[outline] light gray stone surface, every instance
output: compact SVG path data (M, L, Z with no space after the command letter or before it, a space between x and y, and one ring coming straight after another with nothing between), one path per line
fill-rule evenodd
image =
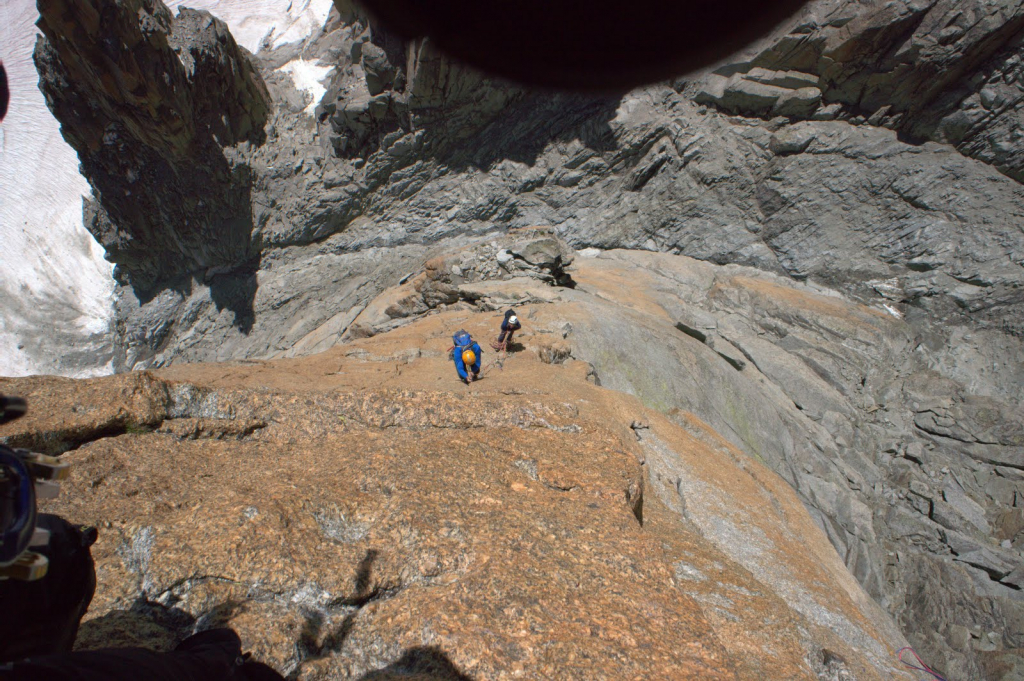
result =
M1011 176L1021 180L1024 160L1019 143L1024 102L1021 78L1021 55L1024 8L1013 0L897 0L890 2L846 2L842 0L817 0L766 38L744 50L690 87L697 99L732 112L761 116L784 115L798 120L812 117L820 110L810 104L814 94L803 95L807 107L778 111L783 98L813 87L828 118L862 119L873 125L884 125L915 141L932 140L951 144L964 154L990 164Z
M1009 678L999 671L1021 645L1019 622L1024 621L1024 599L1017 583L1024 560L1024 534L1014 520L1022 483L1014 473L1013 494L994 463L1018 452L1015 433L1024 422L1016 376L1004 376L976 395L943 370L968 354L950 340L963 337L964 329L899 318L885 310L883 299L864 307L819 285L800 284L748 268L714 265L666 255L611 250L583 263L590 269L607 265L637 272L637 305L624 309L624 300L593 299L584 274L575 290L560 295L579 298L595 323L576 322L569 337L574 357L591 363L602 386L627 391L671 414L675 409L695 413L741 449L765 462L795 486L849 568L875 599L897 617L909 639L951 678ZM978 415L999 428L982 437L990 450L982 457L963 447L979 433ZM1005 333L997 343L971 351L1024 354L1020 339ZM740 371L710 350L726 343L741 350L749 361ZM982 637L960 642L953 625L971 626ZM706 332L703 341L674 324L677 318ZM919 417L941 411L942 427ZM963 363L955 373L972 374Z
M146 233L126 215L137 202L103 190L92 221L95 232L120 264L121 298L136 296L141 303L122 303L121 339L154 327L145 309L170 291L222 288L214 280L277 279L260 263L287 260L317 268L325 241L337 252L434 244L533 224L554 225L575 247L627 247L681 253L718 263L732 262L824 282L850 293L886 297L912 315L954 319L966 315L987 327L1020 329L1024 249L1021 185L950 146L908 143L882 126L852 124L847 102L839 121L794 121L790 118L727 117L689 98L690 88L653 87L608 99L524 91L454 65L425 43L402 44L347 5L303 51L336 66L327 93L311 118L290 82L275 69L296 55L291 45L256 59L274 103L264 139L224 148L231 184L158 182L148 214L163 216ZM737 60L714 77L782 91L799 102L814 79L838 83L841 77L816 75L804 53L816 55L866 21L845 47L845 88L872 70L868 57L896 38L884 31L878 46L863 36L903 14L877 13L866 5L818 2L792 31L769 39L749 61ZM209 356L242 355L276 344L254 328L236 338L229 329L209 336ZM212 215L231 213L238 200L249 202L251 219L236 239L187 228L190 219L221 231ZM151 133L117 147L121 165L136 151L141 171L166 166L160 142ZM957 39L1006 51L1013 41L988 18ZM152 338L131 367L173 360L182 323L158 344ZM83 93L55 91L50 97L69 134L84 123L65 113ZM894 66L874 85L905 99L911 79ZM933 56L936 63L976 64L946 44ZM181 195L191 196L204 215L174 217ZM122 181L85 164L97 187ZM979 2L972 12L994 16L1017 11ZM309 325L336 318L339 308L310 313ZM259 316L245 294L235 310L239 316ZM220 316L221 305L206 305L200 316ZM202 356L200 342L193 337L189 358ZM931 9L914 17L932 17L942 3L926 3ZM183 243L183 258L161 245ZM348 300L340 289L334 296L327 287L325 298ZM914 30L934 29L932 18Z

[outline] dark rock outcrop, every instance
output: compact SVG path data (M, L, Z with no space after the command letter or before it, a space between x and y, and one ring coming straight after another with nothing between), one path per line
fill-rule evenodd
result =
M259 74L221 21L207 13L183 9L175 20L159 0L104 0L95 2L39 2L41 37L35 55L42 91L61 124L64 137L79 153L83 173L91 182L96 200L87 211L86 225L107 251L107 258L118 265L115 277L144 299L179 281L182 275L196 273L202 276L235 268L259 255L259 243L253 243L253 220L250 202L252 180L248 165L233 157L230 148L260 143L270 105L269 96Z
M326 138L336 154L341 158L366 157L378 151L385 153L375 159L378 167L368 175L371 190L388 181L390 174L422 156L453 151L453 146L469 134L484 127L508 105L523 95L522 89L489 77L438 52L429 40L423 39L406 43L368 18L363 12L346 2L339 2L343 15L349 18L354 33L358 32L349 50L354 69L338 69L315 112L319 122L329 124L331 132Z

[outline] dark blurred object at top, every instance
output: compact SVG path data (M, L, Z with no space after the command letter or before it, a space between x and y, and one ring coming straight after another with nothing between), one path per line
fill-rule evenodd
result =
M422 0L361 0L365 7L391 29L406 39L428 36L440 49L482 70L529 85L580 90L619 90L678 76L719 61L769 31L804 5L807 0L632 0L491 0L448 0L439 3Z
M2 62L0 62L0 121L2 121L6 115L9 103L10 97L8 78L5 68Z

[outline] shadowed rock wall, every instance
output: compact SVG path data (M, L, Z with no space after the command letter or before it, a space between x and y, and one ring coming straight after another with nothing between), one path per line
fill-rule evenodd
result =
M123 267L118 302L120 368L141 368L190 361L297 356L393 328L423 311L540 302L549 295L507 293L508 229L547 224L576 248L632 248L691 256L711 264L750 266L875 309L865 325L797 313L776 299L782 289L733 286L702 290L688 305L660 299L670 334L634 335L629 298L605 310L575 346L602 378L664 412L683 407L711 423L737 447L762 458L797 489L857 578L951 676L1000 678L1014 669L1020 618L1016 567L1020 549L1019 367L1024 314L1024 240L1018 134L1020 7L1012 2L897 2L879 5L825 0L715 71L609 98L531 92L455 65L425 42L403 45L346 2L310 40L251 57L271 98L264 139L244 120L218 131L211 104L195 103L193 74L173 56L193 31L188 13L173 21L157 4L107 3L118 25L184 83L166 96L184 119L123 105L132 98L91 75L111 68L88 34L54 17L38 53L44 88L98 193L93 231ZM312 102L282 69L299 58L333 67L324 97ZM622 344L645 349L672 346L653 372L612 350ZM175 179L132 188L132 166L174 169ZM81 101L105 101L101 119L120 135L110 150ZM207 82L229 82L219 69L246 70L228 57L195 61L211 65ZM686 287L695 275L671 274L648 283L660 293ZM241 117L231 103L256 96L253 77L219 106ZM166 160L195 143L194 175ZM714 372L696 381L688 372L696 355L718 364ZM736 377L745 371L767 386L750 395ZM473 256L435 259L447 251L472 244ZM639 279L622 275L618 287L636 292ZM644 271L665 265L637 258L631 266ZM465 276L500 271L497 284ZM239 142L230 130L252 132L253 142ZM548 357L563 357L568 348L552 343Z
M226 147L240 182L229 186L250 194L232 215L252 215L237 237L200 231L182 258L163 256L174 275L151 287L124 288L118 302L124 366L141 366L188 358L277 355L311 344L306 335L338 337L345 329L337 320L407 273L406 266L384 255L379 276L353 293L340 280L310 289L295 271L362 270L360 253L373 246L425 259L447 240L532 224L552 224L576 246L629 247L681 253L718 263L734 262L824 282L870 299L881 295L936 320L971 321L1020 333L1023 237L1020 226L1021 186L994 167L970 158L951 146L907 143L907 131L882 116L867 121L853 104L829 103L828 86L798 55L851 32L860 11L877 24L904 16L869 13L866 5L813 5L794 28L769 41L756 59L718 68L803 91L813 79L826 90L812 111L764 118L764 110L720 103L750 117L729 117L700 102L719 74L609 98L529 92L454 64L423 42L404 45L347 5L308 43L263 54L257 60L275 102L265 144ZM280 68L299 56L335 66L321 102L306 102ZM967 32L986 54L1014 51L1014 34L986 19ZM139 245L140 228L100 210L95 221L108 241ZM851 38L844 63L853 80L881 48L874 42ZM914 79L892 76L873 81L877 90L891 85L893 101L924 102L910 86ZM964 78L984 67L948 45L939 50ZM883 32L887 40L932 40L936 22L914 23L916 33ZM180 218L155 225L163 244L181 238L166 232ZM297 315L303 318L302 332L279 334ZM775 61L780 53L795 61L784 71ZM196 205L203 193L196 187L184 203ZM899 125L925 120L909 110ZM925 74L940 68L910 59ZM993 131L1004 147L1017 138ZM120 147L118 158L131 158L130 147ZM214 333L192 333L197 324Z
M107 258L117 264L115 278L145 300L178 281L183 273L230 270L259 255L259 244L252 241L251 174L245 162L233 158L232 147L261 143L271 101L261 78L223 23L205 12L182 10L176 20L162 3L142 0L96 2L40 2L42 38L37 43L35 58L44 95L62 124L63 137L78 151L83 173L91 182L95 200L86 211L86 226L107 251Z
M185 12L177 21L155 8L144 34L133 9L115 1L105 5L147 51L146 63L166 63L175 86L165 99L157 82L151 95L169 114L139 116L140 106L88 76L107 67L81 31L63 36L55 18L39 51L44 88L98 193L90 224L119 267L119 367L210 357L276 356L339 337L358 308L407 273L406 256L423 262L448 240L533 224L553 224L575 246L642 248L685 254L718 263L738 263L823 282L869 299L881 296L933 319L1020 331L1024 247L1020 211L1024 194L1006 162L965 157L967 146L907 143L906 139L948 140L940 134L909 133L941 102L970 111L971 97L950 84L995 77L986 64L1001 54L1009 65L1017 51L1017 10L1009 3L980 3L953 11L943 3L890 3L885 11L861 4L815 3L772 38L707 76L609 98L530 92L476 73L439 54L425 41L405 45L343 2L319 35L255 58L274 103L264 142L256 124L265 108L247 58L231 55L222 26ZM281 68L299 58L334 67L320 102L307 100ZM1012 105L972 124L978 146L1016 148ZM744 83L753 83L777 103L784 93L820 92L801 111L747 106ZM900 118L863 114L873 98L889 98ZM82 101L105 101L103 119L81 118ZM378 247L379 276L367 278L364 254ZM179 167L173 156L191 143L191 162ZM1000 88L1016 89L1016 78L1003 74ZM178 61L174 54L218 55ZM707 97L727 80L723 98Z

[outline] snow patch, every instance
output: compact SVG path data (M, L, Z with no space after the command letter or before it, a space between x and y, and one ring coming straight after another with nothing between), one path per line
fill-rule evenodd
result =
M299 58L287 63L277 70L290 76L297 89L306 93L311 96L311 101L303 111L313 116L315 108L326 93L326 88L322 83L333 70L333 67L327 67L319 66L317 62L306 60Z
M29 0L20 0L0 6L0 56L8 75L11 97L8 113L0 125L0 255L0 313L4 317L0 330L0 375L24 375L32 373L51 373L60 358L41 362L15 310L61 308L61 328L39 328L36 333L68 338L73 345L76 333L88 336L107 333L112 315L112 265L103 259L103 251L82 226L82 199L90 195L90 186L78 172L78 157L60 135L58 122L52 116L37 85L38 75L31 57L37 33L35 4ZM107 357L97 356L95 368L103 367Z
M16 335L3 330L3 318L0 318L0 375L7 376L25 376L37 373L34 369L32 362L19 346L21 344Z
M882 306L890 315L898 319L903 319L903 314L896 308L892 305L887 303L883 303Z
M289 43L303 41L322 27L333 4L332 0L171 0L164 3L176 13L178 7L206 10L226 23L237 43L254 53L264 48L273 49Z

